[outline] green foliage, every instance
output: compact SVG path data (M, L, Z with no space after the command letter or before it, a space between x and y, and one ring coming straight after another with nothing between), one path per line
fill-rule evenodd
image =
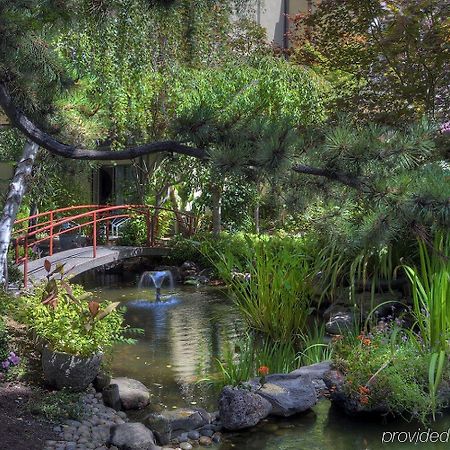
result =
M61 283L57 282L60 288L56 298L57 303L54 307L43 303L42 299L45 294L45 285L37 286L32 293L21 298L22 319L35 333L49 343L53 350L83 356L87 356L94 353L107 351L113 343L120 340L124 330L122 313L114 310L101 320L93 320L88 302L84 299L86 293L82 287L75 284L72 288L74 297L81 300L75 302L65 293ZM100 313L106 311L112 303L103 303L99 309Z
M331 359L333 352L332 347L324 342L325 334L325 324L315 321L313 325L308 327L307 331L301 335L300 340L301 350L297 357L299 361L299 366L314 364Z
M424 347L420 347L420 337L410 332L404 331L394 324L380 323L378 327L368 335L340 337L335 340L333 359L335 364L346 376L344 388L346 395L362 406L382 406L392 413L410 419L417 419L425 423L435 411L435 407L440 408L444 406L441 402L433 406L432 397L429 390L428 372L431 356ZM444 375L448 379L448 372Z
M7 357L9 353L8 342L8 335L3 317L0 314L0 363L4 361Z
M130 218L120 229L119 245L132 246L142 246L146 245L147 241L147 227L145 217L140 216Z
M450 353L449 343L450 333L450 235L441 233L436 233L432 249L428 251L426 242L419 240L420 268L404 267L412 285L412 294L414 313L419 330L425 346L431 354L431 359L429 365L429 389L431 394L434 414L438 401L438 389L444 375L444 371L448 363L448 357Z
M444 0L395 0L387 2L379 0L331 0L321 2L311 14L294 17L293 48L292 53L296 61L316 68L333 82L342 103L349 111L365 116L369 115L391 122L419 117L424 114L445 116L448 106L448 89L450 85L447 65L449 29L447 20L450 10L448 2Z
M124 341L123 334L125 330L123 323L123 312L117 311L118 303L104 302L100 304L91 300L92 294L85 291L82 286L69 284L64 275L64 268L61 264L52 270L50 261L45 260L44 265L47 272L47 281L35 287L32 292L27 293L20 298L14 308L14 318L29 326L32 331L49 345L52 350L83 356L88 356L92 354L109 350L113 343L119 341ZM61 279L55 279L58 274Z
M288 373L298 368L298 363L295 348L292 342L288 342L274 341L267 337L259 339L254 333L247 333L235 343L226 347L222 360L218 361L219 367L219 380L216 381L223 385L231 385L236 386L257 376L259 367L264 366L269 368L270 373Z
M275 340L290 341L293 336L304 331L310 310L311 298L311 289L310 278L311 274L310 259L307 252L307 242L301 239L260 236L255 237L245 236L245 243L242 247L225 248L222 253L216 249L216 257L211 261L215 266L221 277L229 286L233 295L233 300L250 326L269 335Z
M27 404L27 409L33 414L39 415L43 417L48 421L57 422L64 418L66 419L79 420L83 419L83 413L82 394L70 392L63 389L64 390L50 392L39 390L35 391L33 396Z

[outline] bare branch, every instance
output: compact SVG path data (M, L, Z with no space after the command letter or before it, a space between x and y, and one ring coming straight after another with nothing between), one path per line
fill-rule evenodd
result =
M367 190L367 187L363 181L358 177L349 174L331 170L318 168L300 164L292 166L292 169L296 172L311 175L324 177L329 179L335 181L361 191Z

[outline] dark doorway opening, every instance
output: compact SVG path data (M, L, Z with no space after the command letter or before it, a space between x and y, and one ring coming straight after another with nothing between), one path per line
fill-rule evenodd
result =
M113 201L112 197L114 192L114 167L101 167L99 171L99 204L107 204Z

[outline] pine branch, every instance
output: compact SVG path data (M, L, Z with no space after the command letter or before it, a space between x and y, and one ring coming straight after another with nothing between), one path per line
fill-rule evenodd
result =
M123 160L134 159L144 155L161 152L170 152L182 154L202 159L206 159L208 155L205 149L188 146L175 141L163 141L147 143L140 146L131 147L121 151L101 150L103 149L92 150L84 149L69 145L63 143L54 138L40 128L23 113L16 108L13 101L4 84L0 82L0 105L11 122L32 141L54 154L71 159L84 160Z
M361 178L350 174L337 171L330 171L332 170L318 168L301 164L298 164L292 167L294 171L299 173L317 176L324 177L333 181L336 181L347 186L351 187L360 191L369 191L368 186L363 182Z

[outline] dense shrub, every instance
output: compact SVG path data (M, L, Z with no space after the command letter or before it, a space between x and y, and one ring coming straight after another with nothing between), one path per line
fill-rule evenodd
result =
M421 341L419 337L408 331L401 329L395 322L387 323L380 322L378 326L370 333L362 333L358 336L352 335L335 337L334 350L334 364L345 374L345 383L344 388L346 395L358 402L363 406L374 407L381 405L394 415L401 416L409 419L414 418L426 422L433 412L433 402L429 387L428 373L431 356L421 345ZM447 371L444 378L449 379L449 375ZM443 407L442 402L437 407Z
M19 308L18 318L30 327L36 334L47 342L54 351L59 351L82 356L86 356L100 351L104 352L109 349L114 342L122 339L123 325L123 314L115 309L117 304L105 302L100 305L95 302L89 301L90 294L85 292L82 286L74 285L70 288L71 292L69 296L63 281L55 281L57 288L55 296L49 301L48 284L43 284L36 287L33 292L21 298Z

